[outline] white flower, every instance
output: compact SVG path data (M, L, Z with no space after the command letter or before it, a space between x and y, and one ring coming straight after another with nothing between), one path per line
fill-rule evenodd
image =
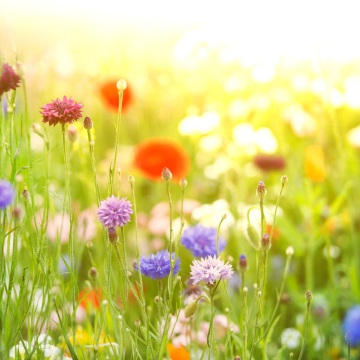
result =
M294 328L287 328L285 329L284 329L281 335L281 344L289 349L295 349L299 346L301 342L302 336L300 332Z
M349 131L347 135L347 139L349 143L350 144L355 147L358 148L360 147L360 126L357 126Z
M206 112L199 116L195 115L191 115L184 118L180 123L178 127L179 132L183 135L198 135L207 134L217 129L220 124L220 118L218 114L214 111Z
M221 199L216 201L211 204L204 204L193 210L192 216L193 220L200 223L204 226L213 227L217 228L220 222L223 215L226 214L226 219L222 222L220 231L226 231L234 225L235 221L234 217L230 211L230 206L226 200Z
M26 341L22 341L24 342L19 342L19 344L14 346L10 349L9 356L10 359L19 359L19 355L20 357L20 359L25 359L26 351L28 347L28 342Z

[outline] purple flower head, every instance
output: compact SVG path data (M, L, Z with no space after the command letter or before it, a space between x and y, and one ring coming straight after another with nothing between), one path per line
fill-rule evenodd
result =
M217 255L216 243L217 229L210 227L205 227L199 224L198 224L193 227L188 228L184 230L181 240L181 243L188 249L192 252L194 256L199 257L203 257ZM219 238L219 251L224 250L226 243L222 238Z
M76 102L71 98L67 99L65 95L62 101L58 98L45 105L41 107L42 111L40 113L43 117L43 122L54 126L59 123L63 125L67 123L70 124L82 117L82 110L83 104Z
M208 256L207 258L203 258L199 260L193 260L193 264L191 266L191 279L193 284L197 284L202 281L204 281L206 285L214 285L216 281L221 280L230 279L233 274L232 266L228 262L224 265L224 261L216 257Z
M140 265L141 273L146 276L155 279L161 279L168 276L170 273L170 253L166 250L161 251L156 253L157 254L152 254L148 257L143 256L140 260ZM173 274L176 275L180 268L180 263L179 258L177 258L173 270ZM138 264L135 264L135 270L138 270ZM175 257L175 253L172 254L172 259L176 258Z
M11 66L7 64L3 64L2 71L0 81L0 96L4 93L9 91L10 89L14 90L19 86L20 78L19 76Z
M348 344L352 347L357 347L360 343L360 305L355 305L347 311L342 326L343 333L345 334L345 339Z
M110 196L105 200L101 201L100 206L97 211L98 218L101 223L107 228L112 228L121 227L130 221L130 216L133 212L131 203L125 198L120 199L120 198L114 196Z
M5 208L12 203L15 196L15 191L11 183L5 180L0 180L0 210Z

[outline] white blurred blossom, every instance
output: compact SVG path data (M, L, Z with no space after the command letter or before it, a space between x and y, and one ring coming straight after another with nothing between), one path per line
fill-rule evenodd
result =
M347 135L347 139L349 143L350 144L355 147L358 148L360 148L360 125L350 130Z
M178 129L181 135L200 135L207 134L215 130L219 127L220 123L220 117L217 113L213 111L203 113L202 115L190 115L184 118L179 124Z
M300 332L297 329L293 328L287 328L285 329L284 329L281 335L281 342L282 346L286 346L289 349L296 349L301 343L302 336Z

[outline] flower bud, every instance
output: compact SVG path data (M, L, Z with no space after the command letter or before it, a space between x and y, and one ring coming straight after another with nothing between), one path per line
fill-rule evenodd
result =
M305 294L305 297L308 302L309 302L313 299L313 295L311 291L309 290L307 290Z
M188 318L194 315L197 309L197 302L195 301L193 302L192 302L188 305L186 307L184 311L185 313L185 318Z
M239 259L239 264L240 272L243 273L247 270L248 264L246 256L242 254Z
M120 91L124 91L127 87L127 83L126 82L124 79L120 79L117 83L116 85L118 90Z
M135 178L134 177L130 175L128 178L129 184L131 184L131 185L135 183Z
M135 325L136 327L140 327L141 323L142 322L138 319L136 320L135 321Z
M269 250L271 246L270 237L267 233L265 233L262 238L261 241L261 246L264 251L265 251Z
M291 246L289 246L286 250L286 255L288 256L292 256L294 253L294 248Z
M288 181L288 177L284 175L284 176L281 177L281 182L282 184L286 184Z
M96 280L98 276L98 272L96 268L95 267L91 267L88 273L89 278L93 281L95 281Z
M263 181L259 181L257 188L256 193L258 196L261 201L264 197L265 197L267 192L265 184Z
M162 173L162 179L166 181L168 181L172 179L172 174L170 170L166 167L164 167Z
M92 128L93 127L93 123L90 117L86 116L84 119L83 126L84 124L84 128L88 130Z
M108 234L110 243L112 244L116 244L118 240L118 236L116 232L116 229L112 227L108 229Z
M76 141L78 136L78 133L76 127L72 125L70 125L67 130L67 136L70 142L72 142L72 143Z
M187 184L188 184L186 179L184 178L182 178L179 182L180 187L184 190L187 186Z

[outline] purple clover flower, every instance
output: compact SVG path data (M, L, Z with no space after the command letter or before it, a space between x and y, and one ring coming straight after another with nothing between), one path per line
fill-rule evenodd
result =
M140 258L140 265L141 273L146 276L155 279L161 279L168 276L170 273L170 255L166 249L155 254L151 254L148 258L144 256ZM180 262L179 258L177 258L174 266L173 273L175 275L177 274L180 268ZM135 264L135 270L138 270L138 264ZM175 257L175 253L172 253L172 259L176 258Z
M60 123L63 125L72 123L82 117L82 110L83 104L76 102L71 98L68 99L65 95L62 101L58 98L43 106L42 105L40 113L43 117L43 123L47 123L54 126Z
M192 265L190 266L191 270L191 280L193 284L197 284L202 281L207 285L214 285L216 281L221 280L231 279L234 272L231 265L227 261L226 265L223 260L214 256L208 256L207 258L203 258L199 260L194 259Z
M107 229L112 228L121 227L126 224L130 221L130 216L133 212L131 203L125 198L120 199L120 198L114 196L110 196L105 200L101 201L100 206L97 211L98 219Z
M12 66L11 66L6 63L2 66L2 70L0 80L0 98L3 93L7 92L12 89L13 90L15 90L19 85L20 80L21 80L19 76L15 71Z
M195 257L205 257L210 256L217 255L216 243L217 231L215 228L209 227L205 227L199 224L198 224L193 227L188 228L184 230L181 240L181 244L191 251ZM219 238L219 251L224 250L226 243L222 238Z
M15 196L15 191L11 183L5 180L0 180L0 210L5 208L12 203Z
M345 339L348 344L352 347L357 347L360 343L360 305L355 305L347 311L342 326L343 333L345 334Z

